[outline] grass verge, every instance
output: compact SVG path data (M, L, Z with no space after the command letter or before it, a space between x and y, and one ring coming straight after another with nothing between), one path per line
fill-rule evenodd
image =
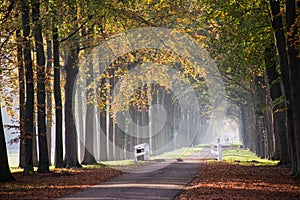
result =
M232 149L228 150L223 150L222 153L222 160L231 163L238 163L242 165L267 166L274 166L278 164L279 162L280 161L275 161L264 159L261 158L257 156L252 152L250 150L236 149Z

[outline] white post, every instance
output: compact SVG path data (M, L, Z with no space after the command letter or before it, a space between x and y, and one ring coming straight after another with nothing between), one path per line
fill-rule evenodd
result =
M144 156L144 160L149 160L150 158L150 148L148 143L145 143L144 147L144 151L145 155Z

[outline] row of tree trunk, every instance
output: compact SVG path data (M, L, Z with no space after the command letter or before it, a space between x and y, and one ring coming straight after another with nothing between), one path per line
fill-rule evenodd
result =
M286 112L287 119L287 126L286 137L288 142L289 152L291 162L292 166L291 174L296 178L300 177L300 115L300 64L298 46L296 45L299 39L297 23L296 17L297 19L296 9L298 5L295 0L286 1L285 6L286 26L284 29L282 18L282 14L280 10L280 2L276 1L270 0L271 9L272 13L272 24L275 34L276 46L279 59L280 70L281 72L287 105L286 104L287 114ZM281 141L285 143L284 139Z
M51 138L52 116L52 93L54 93L55 107L55 139L55 166L58 167L80 167L77 156L77 150L73 150L77 143L77 134L72 112L73 96L73 87L78 72L77 65L79 49L76 40L70 37L69 49L66 53L66 59L65 68L66 72L65 95L65 128L66 132L65 137L65 142L66 156L64 160L63 155L63 142L62 127L63 123L61 89L61 83L60 48L60 44L57 25L58 21L53 17L50 21L52 26L46 28L52 29L52 35L47 33L47 69L46 66L46 59L43 32L43 28L40 17L40 1L36 0L29 3L27 0L21 0L19 6L21 10L22 28L16 31L17 42L18 41L17 45L20 91L20 97L19 101L20 105L20 167L24 167L24 175L33 174L33 167L35 164L33 158L37 158L33 154L37 148L34 146L36 134L35 126L37 125L38 147L39 156L38 165L38 173L48 173L51 160ZM51 87L51 71L54 70L54 88ZM32 48L30 33L32 32L35 46ZM35 121L35 110L37 113L37 124ZM69 10L74 13L75 8ZM37 95L37 99L35 99L35 90ZM32 55L36 55L34 60Z
M197 120L196 114L194 110L181 111L180 105L171 92L166 90L163 86L155 85L146 86L135 91L137 99L141 99L142 91L147 91L147 87L153 88L151 100L146 107L141 107L134 102L131 102L128 113L130 115L122 115L114 120L111 115L110 104L108 104L103 107L96 107L93 100L95 94L101 96L101 94L97 94L95 87L88 87L92 85L98 87L100 86L91 83L95 82L89 73L93 71L90 63L86 71L88 79L86 80L85 85L77 84L76 95L77 103L76 110L78 129L82 131L79 139L82 164L94 164L96 160L101 161L127 159L132 159L134 146L143 143L149 143L152 156L160 155L167 152L183 147L188 147L203 142L207 131L203 127L207 126L206 119ZM111 88L103 96L102 101L107 102L107 98L113 100ZM115 80L102 80L102 86L104 82L111 81L111 87L114 87ZM155 109L156 104L162 106L165 110ZM203 126L200 130L199 121L203 121ZM84 90L81 88L89 88Z
M241 115L243 127L243 138L245 145L262 157L271 159L280 160L280 164L291 166L291 174L296 178L300 178L300 99L300 61L298 48L297 44L299 40L297 22L297 18L296 9L298 5L295 0L285 1L285 10L286 28L284 24L281 9L281 1L270 0L272 26L274 30L275 42L271 42L265 48L265 56L266 74L265 78L257 77L256 82L252 87L252 93L249 93L246 103L240 105ZM266 107L260 107L257 105L263 105ZM279 64L280 69L276 68Z

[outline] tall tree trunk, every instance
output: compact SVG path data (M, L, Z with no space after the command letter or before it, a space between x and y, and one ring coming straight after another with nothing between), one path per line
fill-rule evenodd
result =
M288 149L287 140L286 125L284 108L281 107L283 106L275 105L272 110L273 110L274 122L273 127L274 125L274 130L275 134L279 140L280 152L280 163L284 165L286 165L290 163L289 153ZM270 94L272 101L274 101L282 96L281 85L280 87L280 82L278 82L279 76L276 69L276 53L275 46L271 45L265 49L265 58L266 70L268 78L268 80L270 88Z
M266 154L267 152L266 158L270 160L272 160L274 159L275 143L275 135L272 133L275 131L272 131L273 132L269 132L266 136L267 136L267 145ZM267 124L266 124L271 131L273 129L273 117L272 112L268 112L266 116L266 118Z
M284 87L286 100L287 104L287 118L288 118L287 122L288 132L287 130L288 136L288 142L290 151L290 155L292 163L291 173L292 175L296 174L297 168L297 163L296 148L294 131L293 112L293 106L291 102L291 90L289 76L290 76L289 71L289 67L286 48L287 47L285 39L282 17L280 9L280 1L270 0L271 12L272 26L274 30L274 33L276 41L276 46L278 53L280 68L281 73Z
M256 123L257 117L255 111L256 111L255 109L257 104L256 100L257 100L253 93L251 94L251 98L248 99L248 103L249 107L248 109L249 119L248 123L250 139L251 143L250 144L250 150L257 153L258 151L258 141L260 137L260 133L258 129L257 128Z
M78 44L78 43L73 41L70 43L74 42L70 49L69 50L67 56L67 62L65 66L66 72L65 95L65 140L66 158L65 162L67 167L69 168L76 167L76 168L81 167L78 160L78 151L77 132L74 118L73 107L73 96L75 83L78 72L78 65L77 67L79 49Z
M85 151L84 138L84 133L85 135L84 129L83 112L83 104L82 100L83 96L81 82L80 80L77 86L77 102L78 118L79 136L80 137L79 144L80 155L79 155L81 159L83 159Z
M127 130L128 134L126 134L126 154L127 152L126 158L129 159L133 158L133 153L134 147L137 143L137 130L135 125L136 123L136 113L135 104L134 106L132 101L129 106L129 112L131 119L130 121L130 118L128 123L127 121L127 126L128 126Z
M257 114L256 121L257 126L256 130L258 131L258 146L257 144L259 150L257 154L259 156L262 158L266 158L265 149L267 142L265 139L267 135L273 135L273 131L272 127L270 130L270 127L268 123L270 123L268 116L270 111L270 108L265 108L269 102L269 95L267 92L266 82L264 77L256 77L257 92L258 94L259 100L259 104L257 105L257 109L256 116ZM278 145L275 146L279 149L275 152L279 159L280 153L280 149L279 140L277 140ZM260 116L262 115L263 119L262 121Z
M111 108L111 104L109 102L108 107L108 125L109 123L108 130L108 144L107 142L108 148L108 160L114 160L114 142L115 138L114 133L115 135L113 119L110 113ZM114 82L113 77L111 77L109 80L110 87L109 92L109 101L111 101L113 89L111 89L115 86L113 86ZM110 75L112 76L114 75Z
M156 133L157 131L158 120L157 118L158 114L154 112L157 112L157 109L153 109L153 107L152 106L151 112L149 118L150 118L151 126L150 124L151 128L150 132L151 138L150 147L151 155L155 156L156 155L158 154L157 150L157 146L158 134ZM154 106L157 104L158 104L158 88L157 86L153 84L151 87L152 93L152 100L151 105Z
M29 39L30 30L29 11L29 6L27 0L22 0L21 2L22 18L23 39L24 49L23 54L24 52L24 60L26 75L26 102L25 106L26 110L25 133L25 161L24 172L23 170L24 175L28 175L33 173L32 147L33 129L33 121L34 99L34 86L33 73L31 53L31 43Z
M166 152L170 151L170 146L171 130L171 126L170 122L172 118L171 115L172 104L171 95L170 91L163 87L164 94L164 98L163 105L166 111L166 121L163 130L164 130L163 135L164 140L163 147L162 147L164 152ZM193 139L192 136L194 134L189 134L189 141L191 141L187 144L190 145ZM189 125L192 121L192 119L190 116L191 112L189 112ZM191 133L191 126L189 126L189 130L188 128L189 133Z
M112 74L109 76L111 76L108 81L110 85L109 91L108 92L108 96L109 102L107 106L108 110L108 135L107 139L108 153L108 160L114 160L114 156L115 136L114 124L112 116L110 112L111 110L111 102L113 94L112 95L114 84L114 82L113 73L109 73Z
M266 157L264 150L267 143L266 139L265 141L265 136L269 136L273 134L273 128L269 128L269 123L273 123L267 120L269 120L268 116L270 111L270 108L266 107L268 105L270 96L269 96L266 85L266 81L265 81L264 77L258 76L255 79L257 93L259 98L259 105L258 103L256 110L257 108L256 115L257 115L256 120L256 128L258 135L258 142L259 152L260 153L256 154L262 158ZM277 150L276 150L275 154L279 160L280 152L279 138L275 137L275 142ZM264 120L262 120L260 116L262 116Z
M4 130L2 116L1 103L0 105L0 182L8 182L13 181L15 180L12 174L11 173L8 162L7 150L6 145L5 135Z
M24 128L25 122L25 73L24 69L23 52L23 45L22 47L23 40L21 36L20 30L16 30L17 46L17 59L18 65L19 85L19 117L20 141L19 160L19 167L24 168L25 164L25 132Z
M115 121L113 125L114 131L114 150L113 148L114 158L116 160L120 160L124 159L124 133L122 129L119 127L125 127L124 121L126 121L123 119L119 119L116 124ZM111 94L113 94L113 96L116 96L114 89L115 86L119 80L119 77L114 75L113 85L111 88Z
M5 135L2 116L2 107L1 103L2 101L1 94L0 99L0 182L10 182L15 180L11 172L9 167L7 151ZM21 72L21 78L24 77L24 69L23 64L22 51L20 31L18 29L16 33L17 39L17 53L18 53L17 57L19 73ZM1 58L0 59L0 78L1 76L0 83L0 88L3 89L6 87L2 85L3 81L2 67ZM11 11L13 8L14 2L11 2L9 10ZM21 103L20 105L20 110L23 109ZM21 123L21 117L20 118L20 127L22 126ZM22 79L21 80L23 80L22 83L24 86L24 79ZM20 82L20 84L20 89L22 86ZM19 80L21 79L19 75ZM2 43L2 39L1 37L1 41ZM23 20L23 15L22 18Z
M39 166L37 145L37 132L36 128L37 126L36 105L36 97L34 100L34 110L33 125L34 123L33 127L33 131L32 144L32 153L33 165L34 167L38 167Z
M174 132L174 140L173 149L177 149L179 147L178 142L178 136L179 128L179 124L180 114L181 116L179 105L178 100L175 100L174 106L173 110L174 110L173 114L173 118ZM202 132L206 132L202 129L201 130Z
M53 27L53 33L52 31L53 37L53 50L54 80L54 90L55 110L55 161L55 168L59 168L63 167L63 149L62 128L62 105L61 94L60 73L59 52L59 51L58 31L57 27Z
M167 105L166 103L167 109L167 123L168 127L167 132L167 151L172 151L174 147L175 146L171 145L173 140L174 140L174 108L173 95L170 91L168 94L167 92ZM193 126L193 131L197 130L194 127ZM193 118L192 118L193 120L195 119ZM199 123L199 121L196 122ZM194 120L193 123L194 125ZM193 136L195 135L194 133ZM194 137L193 140L195 139Z
M45 83L46 74L45 67L45 57L43 41L42 33L42 29L40 19L40 5L39 0L34 0L32 8L32 20L34 24L34 34L36 54L37 66L37 96L38 130L38 134L39 156L39 160L38 173L47 173L51 170L49 170L48 147L47 143L46 124L46 106Z
M97 163L94 154L94 136L95 138L94 129L94 117L95 113L94 98L94 86L95 82L94 79L93 64L91 60L90 60L88 64L88 68L86 72L86 93L87 103L86 116L85 137L85 148L84 157L82 163L83 164L93 164Z
M109 152L108 150L109 156L109 160L114 160L115 158L115 148L116 144L115 143L116 139L115 136L116 132L115 131L115 127L112 115L111 114L111 104L113 99L113 95L115 84L117 80L117 78L115 78L114 69L114 67L110 67L108 71L109 75L108 81L109 83L109 89L108 93L109 99L109 103L108 107L109 113L108 121L109 119L108 135L109 133L108 142L108 146Z
M152 83L147 86L151 89L149 90L148 91L148 95L147 93L148 99L148 108L149 106L148 113L148 117L149 131L148 129L149 135L149 141L150 153L152 156L152 152L153 148L152 150L153 138L153 109L152 110L153 102L153 96L154 98L153 92L154 86L153 88L153 83Z
M295 141L297 160L297 168L295 178L300 178L300 61L298 47L298 43L299 39L297 23L296 18L297 17L296 10L296 4L295 0L287 0L286 3L286 12L287 36L288 62L289 66L289 73L291 92L291 99L293 110L293 117L294 131Z
M106 161L108 160L107 143L107 108L106 101L107 95L106 97L105 80L107 79L103 78L100 81L101 85L100 86L100 91L98 95L100 96L100 102L99 100L100 108L99 116L100 120L100 160L102 161Z
M121 130L115 122L114 124L114 130L115 136L114 151L114 159L117 160L121 160L122 158L122 143L121 134Z
M52 110L52 89L51 91L52 85L52 71L53 59L52 46L52 42L48 35L47 38L47 58L46 73L47 77L46 78L46 94L47 114L47 121L46 125L47 129L46 132L47 136L48 152L48 156L49 164L51 167L51 162L52 136L52 119L53 115Z
M165 123L162 128L157 135L158 136L157 145L157 151L158 155L160 155L164 153L165 151L164 147L165 143ZM159 105L164 106L165 100L165 89L161 86L159 86L158 89L158 99L157 97L158 103ZM159 112L158 116L160 116L163 111L159 110L157 111ZM160 120L159 118L158 120Z
M148 103L148 96L147 92L148 88L146 83L145 85L143 85L141 92L142 92L141 101L142 102L147 102L143 105L142 103L141 112L141 118L142 134L142 143L148 143L149 145L149 129L145 129L145 127L149 125L149 117L148 112L149 108Z
M251 151L256 152L257 138L256 130L255 125L255 121L253 97L252 94L249 94L245 100L246 100L246 104L241 104L240 106L242 122L243 138L244 141L243 141L245 148L249 148Z
M108 121L109 119L108 134L108 144L107 142L108 148L108 160L114 160L114 146L115 136L114 125L113 120L111 115L109 113Z
M99 112L100 118L100 133L101 131L100 140L100 160L102 161L106 161L108 160L107 149L107 123L106 110L104 107L104 110L100 110L100 114Z

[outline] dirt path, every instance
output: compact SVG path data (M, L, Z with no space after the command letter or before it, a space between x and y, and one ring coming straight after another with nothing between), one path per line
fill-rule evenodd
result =
M84 189L70 195L66 196L62 199L130 199L174 199L179 192L188 184L193 180L194 176L198 173L199 164L204 161L200 160L209 156L210 156L210 149L205 149L200 152L181 161L175 161L171 163L165 162L161 162L149 165L134 171L136 173L127 173L100 185L96 185L86 189ZM165 165L167 167L160 168Z

